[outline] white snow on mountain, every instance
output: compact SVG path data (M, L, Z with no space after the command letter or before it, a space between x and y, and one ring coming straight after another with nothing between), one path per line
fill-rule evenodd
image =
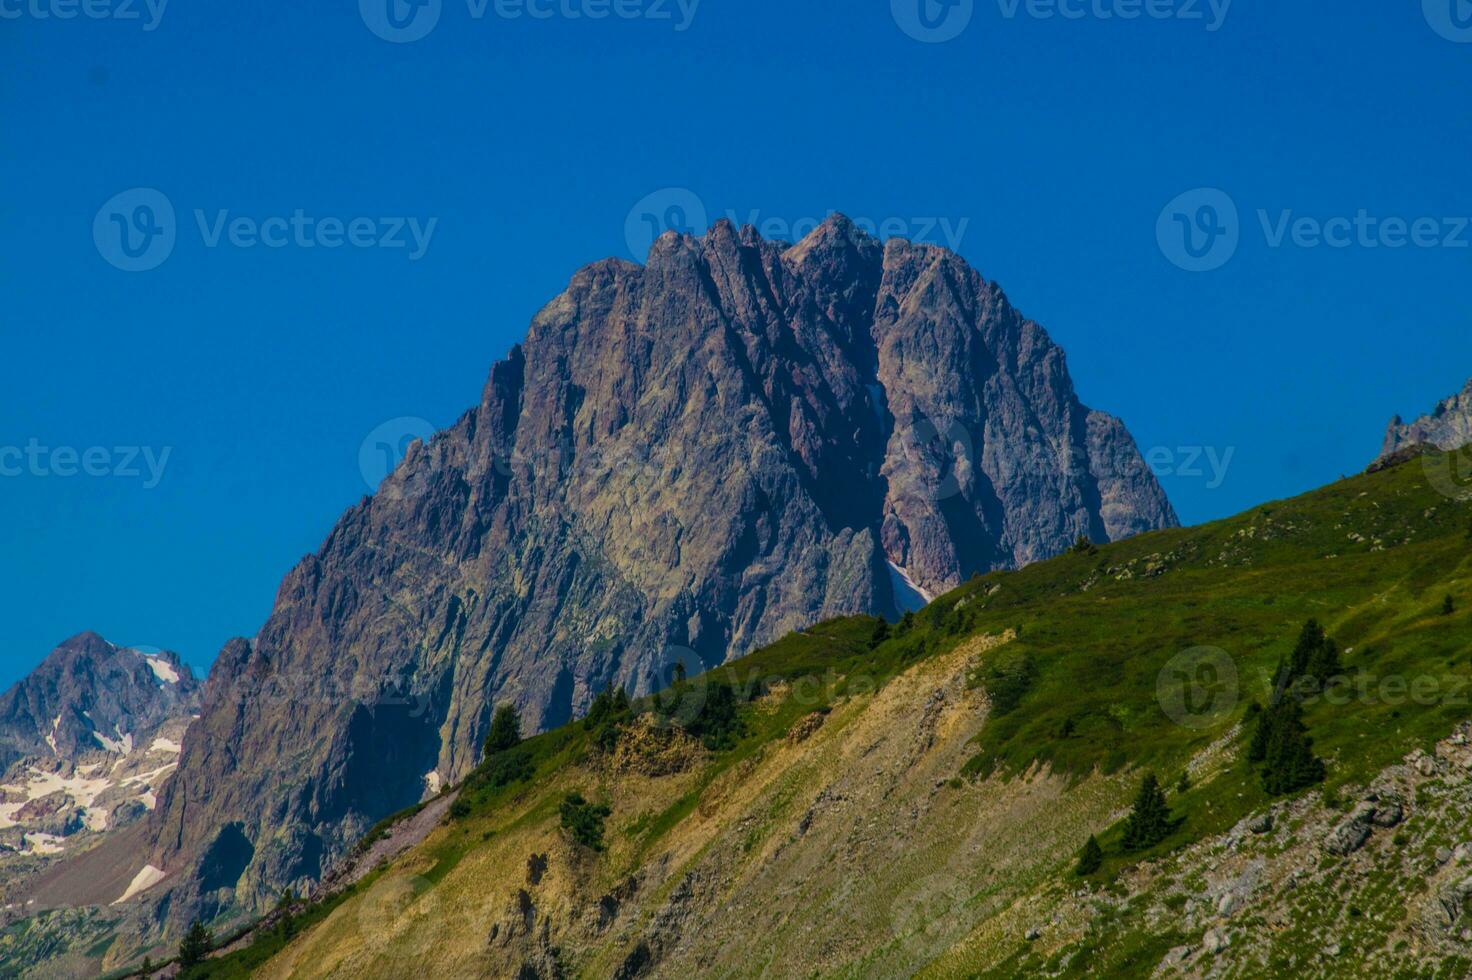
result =
M911 579L906 570L891 562L887 562L896 605L901 613L918 611L933 600L934 596Z
M172 684L179 682L179 674L170 664L161 658L151 657L145 657L145 661L161 683Z

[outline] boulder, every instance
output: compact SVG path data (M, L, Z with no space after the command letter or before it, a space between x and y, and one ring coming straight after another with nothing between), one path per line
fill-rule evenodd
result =
M1355 807L1354 811L1329 834L1324 843L1325 850L1338 855L1347 855L1360 849L1368 839L1371 833L1371 824L1376 811L1374 805L1367 803L1361 803Z
M1372 820L1375 825L1384 828L1390 828L1398 825L1404 817L1403 807L1399 803L1392 801L1383 801L1375 808Z

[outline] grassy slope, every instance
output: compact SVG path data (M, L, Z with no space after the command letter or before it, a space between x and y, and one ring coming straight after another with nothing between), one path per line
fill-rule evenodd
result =
M831 702L849 686L857 698L910 664L951 648L969 636L1020 627L1021 639L994 654L1011 662L1030 660L1035 680L1015 711L989 720L975 739L965 771L994 791L1040 762L1085 784L1093 773L1118 773L1113 800L1125 797L1132 767L1157 768L1169 786L1185 764L1232 731L1252 698L1265 699L1270 672L1307 617L1318 617L1349 652L1344 659L1373 693L1344 705L1314 704L1306 717L1320 753L1330 760L1330 786L1363 779L1416 745L1429 744L1471 713L1463 695L1411 706L1380 677L1438 677L1444 695L1469 674L1466 614L1440 615L1444 595L1472 610L1471 510L1432 491L1419 463L1386 472L1347 480L1300 498L1268 505L1211 525L1150 535L968 583L927 607L910 632L869 653L865 640L872 621L849 620L813 628L721 670L729 681L817 678L801 696L779 694L761 711L747 710L751 732L732 750L714 754L693 772L640 784L652 806L614 814L606 856L581 856L579 888L605 888L653 856L710 801L747 777L754 763L816 701ZM443 829L399 863L428 895L458 866L513 835L544 841L562 792L571 787L610 797L624 790L586 767L587 736L574 725L532 740L539 773L532 785L471 792L472 814ZM1185 648L1220 647L1235 661L1242 698L1200 730L1180 727L1164 715L1156 698L1157 677L1165 663ZM1266 801L1251 774L1226 760L1171 803L1186 819L1176 836L1155 850L1165 853L1228 827ZM936 975L965 975L1008 955L982 925L932 964ZM1115 972L1145 972L1161 950L1121 946ZM579 966L588 975L608 975L619 954L612 944ZM323 945L340 916L329 918L292 946ZM1100 878L1116 874L1124 859L1112 854ZM1070 857L1062 852L1049 858L1061 877ZM1112 810L1106 801L1094 811L1101 830ZM419 941L417 955L433 955L434 943ZM1074 734L1060 737L1070 719Z

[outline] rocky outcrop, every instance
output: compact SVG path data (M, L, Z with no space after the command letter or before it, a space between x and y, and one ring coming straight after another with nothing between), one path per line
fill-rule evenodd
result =
M1472 443L1472 379L1461 392L1442 401L1428 414L1406 424L1398 415L1391 420L1383 441L1380 458L1383 459L1401 451L1424 445L1433 446L1442 450L1455 450Z
M640 694L660 686L679 659L695 673L826 616L860 611L894 615L914 596L950 588L973 574L1058 554L1082 534L1100 542L1176 523L1172 509L1121 423L1078 402L1059 346L956 254L895 240L880 244L837 216L796 246L774 243L723 221L701 239L669 233L656 242L645 266L610 259L584 268L535 318L525 341L493 368L479 404L427 444L416 443L380 490L347 512L321 548L286 575L270 618L253 641L235 640L220 654L178 770L152 818L150 865L168 869L178 891L169 914L180 921L236 902L265 903L289 885L304 888L373 821L464 775L475 763L496 702L516 702L528 729L554 726L583 711L597 690L616 683Z

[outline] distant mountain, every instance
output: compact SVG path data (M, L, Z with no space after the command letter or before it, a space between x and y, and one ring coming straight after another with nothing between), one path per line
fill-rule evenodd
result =
M83 754L100 750L122 754L161 724L199 707L199 684L177 654L168 651L148 652L115 646L91 631L68 639L52 651L38 667L0 696L0 766L7 766L25 756L55 757L75 760Z
M1384 438L1381 453L1381 459L1416 445L1432 445L1444 450L1455 450L1472 443L1472 379L1461 392L1441 401L1431 412L1409 423L1404 422L1398 414L1391 420Z
M118 647L89 631L63 642L32 672L0 696L0 844L0 879L9 879L18 858L48 857L69 849L78 842L95 843L98 834L135 822L155 806L156 793L177 762L183 733L200 704L200 685L176 654Z
M979 572L1015 567L1065 551L1081 534L1102 542L1177 523L1173 511L1121 421L1079 403L1060 347L956 254L898 240L880 243L837 216L793 246L720 222L703 238L666 234L642 266L611 259L586 267L535 318L525 341L493 368L479 404L427 445L416 443L376 494L348 511L320 549L287 575L270 618L253 641L235 640L219 655L181 761L148 825L153 847L135 863L168 872L171 922L274 901L284 886L306 887L377 819L463 777L476 764L495 704L516 702L530 731L565 723L611 683L641 694L662 686L679 660L692 675L828 616L867 612L894 617Z

